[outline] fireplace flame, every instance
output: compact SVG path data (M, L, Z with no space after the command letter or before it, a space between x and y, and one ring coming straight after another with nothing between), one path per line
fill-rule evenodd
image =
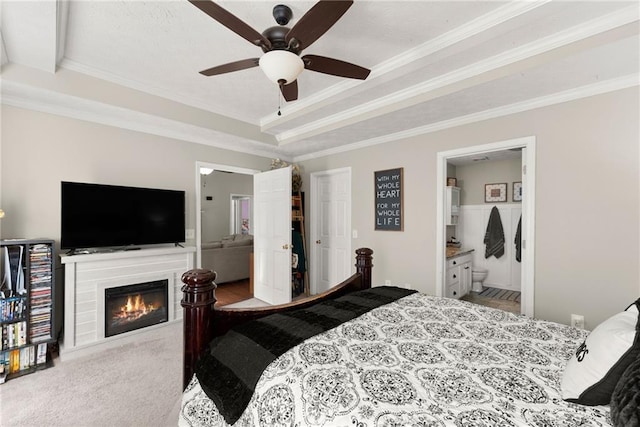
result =
M134 296L128 295L126 304L121 307L119 312L114 315L114 319L119 319L125 321L131 321L139 319L141 317L158 309L159 307L153 304L146 304L141 295L136 295Z

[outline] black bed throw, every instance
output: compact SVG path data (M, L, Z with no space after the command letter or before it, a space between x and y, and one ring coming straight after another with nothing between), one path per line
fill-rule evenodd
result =
M367 312L372 309L392 302L416 292L402 288L383 286L352 293L336 299L323 302L310 307L272 315L239 326L231 330L224 336L214 339L210 345L210 349L197 363L195 372L202 389L214 403L228 424L234 424L242 414L250 401L257 383L262 373L271 362L291 348L301 343L306 339L338 326Z

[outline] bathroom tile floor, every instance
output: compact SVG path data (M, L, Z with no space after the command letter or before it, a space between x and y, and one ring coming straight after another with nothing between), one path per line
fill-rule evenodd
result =
M512 301L492 298L481 296L476 292L471 291L460 299L477 304L494 308L496 308L511 312L517 314L521 314L521 307L519 302Z

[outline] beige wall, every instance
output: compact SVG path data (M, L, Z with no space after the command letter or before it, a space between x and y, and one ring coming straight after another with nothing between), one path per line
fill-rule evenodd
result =
M593 327L640 296L639 207L639 172L638 87L630 89L459 127L405 140L303 162L304 190L308 192L309 172L352 166L352 227L358 231L358 239L353 240L352 247L371 247L374 251L374 283L383 283L387 278L398 284L410 283L417 289L430 294L435 294L436 187L436 154L441 151L535 135L537 143L536 215L535 316L564 323L569 323L571 313L584 314L587 328ZM373 171L404 166L404 232L373 231Z
M201 177L201 209L202 242L206 242L219 240L224 236L230 234L230 223L231 219L230 198L231 194L253 195L253 176L243 174L214 171L210 175ZM213 198L211 200L206 200L207 195Z
M182 190L186 191L187 213L186 224L187 228L195 229L195 162L200 161L221 164L227 164L259 170L269 170L270 159L152 135L6 106L2 106L2 152L1 167L2 207L6 214L2 222L2 238L22 237L29 238L47 237L60 241L60 181L73 181Z
M485 184L498 183L507 183L507 203L513 203L513 182L522 181L521 167L522 163L521 158L513 158L515 159L500 160L457 166L456 169L457 185L461 188L461 205L485 204Z
M537 138L535 316L568 324L570 313L584 314L589 329L640 296L639 261L639 175L638 88L622 91L451 129L405 140L303 162L304 191L308 191L309 172L352 166L353 207L352 224L360 236L351 243L354 248L366 246L374 249L374 282L381 283L387 278L398 284L410 283L417 289L431 294L435 293L436 179L436 154L440 151L533 135ZM1 206L8 215L2 220L2 237L48 237L59 240L59 181L67 180L187 190L187 228L195 228L195 160L262 170L269 169L270 159L252 156L52 115L2 106ZM404 167L404 232L373 231L373 171Z

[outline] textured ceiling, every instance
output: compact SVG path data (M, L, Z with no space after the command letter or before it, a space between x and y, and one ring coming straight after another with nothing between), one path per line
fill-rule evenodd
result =
M303 53L330 56L372 69L367 81L345 79L305 70L298 78L299 100L287 103L280 99L278 88L257 68L207 78L197 72L223 63L260 56L261 50L213 20L187 1L3 1L1 14L3 103L44 109L76 117L91 111L97 121L138 130L145 121L145 131L216 146L294 160L409 136L474 120L479 120L627 87L639 87L639 2L578 1L501 2L495 1L356 1L340 20ZM260 32L275 24L271 14L274 1L219 1L222 6ZM290 1L294 16L291 26L316 2ZM282 116L275 114L281 104Z

